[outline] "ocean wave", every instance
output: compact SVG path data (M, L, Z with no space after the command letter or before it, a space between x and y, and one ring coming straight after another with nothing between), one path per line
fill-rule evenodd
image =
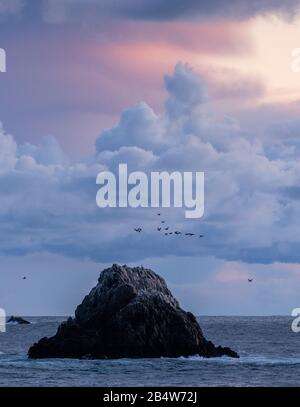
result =
M90 368L97 365L116 366L145 365L159 366L160 363L196 363L218 365L222 364L231 365L265 366L272 365L300 365L300 357L267 356L259 355L242 355L238 359L226 357L227 356L212 358L205 358L197 355L188 357L170 358L133 359L126 358L120 359L97 360L61 359L44 359L32 360L28 359L26 354L6 354L0 351L0 365L8 365L6 364L21 365L25 364L28 365L43 366L59 368Z
M184 361L192 361L206 363L220 363L236 365L236 364L259 365L300 365L300 357L284 357L274 356L252 355L241 355L238 359L226 357L226 356L214 358L206 358L196 355L195 356L185 357L181 357L177 359Z

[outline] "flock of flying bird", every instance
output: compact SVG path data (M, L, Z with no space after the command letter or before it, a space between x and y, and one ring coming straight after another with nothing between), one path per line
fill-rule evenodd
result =
M183 235L191 237L195 236L197 234L188 232L189 233L184 233L179 231L169 232L170 227L168 226L165 227L165 222L163 219L161 222L161 226L157 227L157 231L160 232L164 232L164 235ZM134 231L138 233L141 233L143 228L139 227L138 228L134 228ZM248 278L248 282L251 283L253 280L253 278ZM199 238L203 238L205 236L201 234L200 233ZM25 276L21 279L25 280L28 278ZM161 216L161 212L156 215Z
M170 228L169 226L165 226L165 220L162 220L160 226L157 227L157 231L159 232L163 232L165 236L172 235L183 235L187 236L192 237L196 235L196 233L189 233L191 232L184 233L179 231L169 232ZM135 232L140 233L142 232L142 228L141 227L135 228L134 229ZM248 282L252 284L253 278L248 278ZM203 238L205 236L201 234L200 233L199 238ZM157 216L161 216L161 213L158 213Z
M170 227L165 225L166 221L162 220L160 226L157 227L157 231L159 232L163 232L165 236L170 235L183 235L187 236L192 237L196 235L195 233L189 233L191 232L185 233L181 232L176 230L177 231L172 232L168 230L170 230ZM138 228L134 228L134 230L135 232L140 233L142 232L142 228L140 227ZM203 238L205 236L201 234L200 236L199 234L199 238ZM161 212L156 215L161 216Z

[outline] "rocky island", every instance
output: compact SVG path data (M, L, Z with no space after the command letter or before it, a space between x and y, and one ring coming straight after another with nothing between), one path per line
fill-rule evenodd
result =
M12 316L7 320L7 323L14 323L23 325L24 324L30 324L30 322L20 317Z
M59 326L56 335L50 338L43 338L29 349L28 358L91 358L96 359L173 357L197 355L208 357L228 356L237 358L239 354L227 347L216 346L211 342L206 340L194 315L181 309L179 304L169 290L164 279L151 270L140 267L131 268L127 266L114 265L102 271L96 285L77 308L75 314L75 318L70 318Z

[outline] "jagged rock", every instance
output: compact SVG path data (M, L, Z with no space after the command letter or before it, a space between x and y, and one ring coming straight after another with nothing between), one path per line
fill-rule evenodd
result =
M97 285L76 309L75 318L70 318L59 326L56 335L50 338L44 338L30 348L28 354L30 358L122 358L126 357L131 358L174 357L196 355L207 357L223 356L238 357L237 353L226 347L216 347L204 338L200 327L194 315L181 309L177 301L172 295L163 279L152 271L141 267L131 268L127 266L114 265L101 273Z
M11 323L26 324L30 324L30 322L20 317L11 316L7 321L7 323Z

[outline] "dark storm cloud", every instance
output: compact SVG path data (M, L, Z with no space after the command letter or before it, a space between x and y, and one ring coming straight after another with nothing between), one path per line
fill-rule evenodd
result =
M212 17L249 18L260 14L271 13L279 13L287 16L291 16L299 10L299 0L290 0L283 2L279 0L256 0L252 1L242 0L234 0L230 1L218 0L207 0L203 1L195 0L156 0L151 2L147 1L126 1L124 5L120 7L121 12L128 17L140 19L167 20L194 19Z
M265 14L279 14L285 17L290 18L299 12L299 0L288 0L284 2L280 0L255 0L250 2L246 0L233 0L229 1L219 0L207 0L203 1L195 0L127 0L118 1L104 0L100 2L96 0L45 0L44 4L44 8L46 20L53 22L59 22L67 20L97 19L109 16L138 20L164 21L195 20L217 18L246 19Z

